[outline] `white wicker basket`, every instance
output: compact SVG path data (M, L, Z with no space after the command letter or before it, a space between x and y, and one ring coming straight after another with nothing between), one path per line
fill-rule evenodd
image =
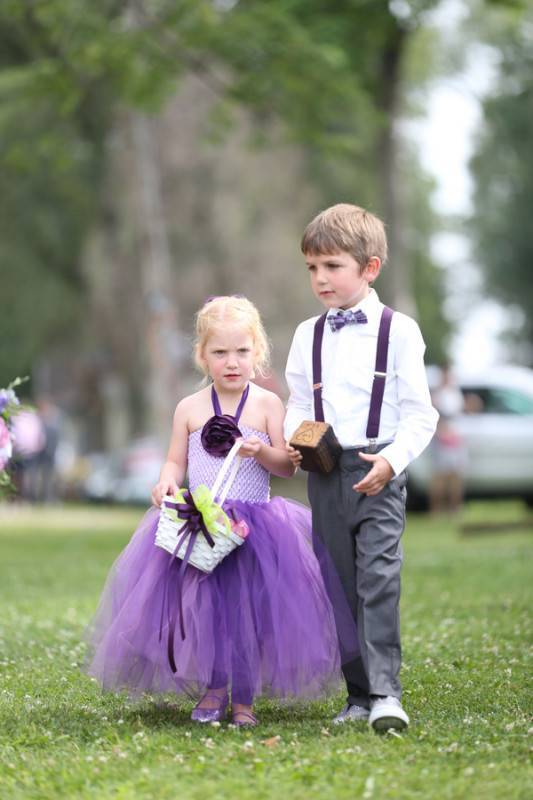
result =
M231 531L227 531L221 523L219 534L214 535L215 546L211 548L202 532L198 533L189 557L189 563L205 573L210 573L231 552L245 540ZM237 454L242 442L238 440L225 458L211 491L214 498L221 507L224 502L238 470L241 459ZM160 516L155 537L155 544L173 555L179 540L178 533L185 521L172 519L166 512L166 503L175 503L175 498L168 496L163 499ZM189 541L190 534L185 539L175 555L180 558L184 558ZM219 496L220 487L227 475L227 480Z

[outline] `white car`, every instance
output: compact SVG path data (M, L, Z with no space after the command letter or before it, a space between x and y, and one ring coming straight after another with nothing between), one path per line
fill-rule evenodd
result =
M465 440L468 459L464 479L465 497L489 498L520 497L533 507L533 371L522 367L503 366L491 368L479 373L458 376L458 384L464 395L476 400L470 413L465 413L458 418L457 427ZM409 466L408 503L411 508L426 508L431 471L431 449L429 448Z
M134 440L124 449L111 454L97 453L88 456L89 473L83 485L83 494L88 500L98 502L111 502L147 505L151 504L151 491L158 481L161 468L165 458L165 453L152 438Z

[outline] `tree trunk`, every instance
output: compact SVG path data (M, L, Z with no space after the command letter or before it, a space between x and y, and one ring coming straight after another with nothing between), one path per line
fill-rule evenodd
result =
M401 89L401 64L407 36L406 31L396 25L391 30L387 47L384 51L382 60L381 83L382 88L380 105L384 116L384 124L378 146L378 162L381 171L380 182L382 195L381 200L383 213L387 227L389 250L389 263L383 276L383 282L379 288L382 299L396 309L412 316L416 316L416 305L412 288L412 276L406 257L403 231L405 230L404 203L401 196L399 158L401 147L398 131Z
M132 113L131 119L138 184L137 200L140 271L145 312L145 352L147 363L146 402L148 427L162 442L168 439L177 392L177 382L181 352L176 310L169 298L173 276L161 191L161 177L157 155L153 120L141 113Z

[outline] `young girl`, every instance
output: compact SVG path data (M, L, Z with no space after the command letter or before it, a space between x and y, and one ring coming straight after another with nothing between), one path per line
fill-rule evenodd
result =
M152 494L155 507L149 510L110 574L91 632L91 653L88 673L98 678L106 689L128 689L132 691L172 691L201 697L191 715L199 723L224 719L231 689L232 720L235 725L255 725L257 721L252 710L253 696L316 696L340 677L339 638L345 661L355 657L358 642L349 611L342 612L342 602L334 602L340 635L336 630L332 607L311 542L310 513L304 506L278 498L270 500L269 473L288 478L295 471L284 446L283 429L284 408L278 396L251 383L256 371L264 368L268 359L268 344L257 309L244 297L219 297L208 301L198 313L195 361L212 383L177 404L168 456ZM225 504L249 529L248 537L208 575L188 564L180 581L180 560L153 544L163 496L177 492L188 470L190 491L203 484L211 487L229 448L242 437L241 463Z

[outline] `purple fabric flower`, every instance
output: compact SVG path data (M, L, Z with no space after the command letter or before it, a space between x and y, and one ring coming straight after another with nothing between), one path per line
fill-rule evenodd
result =
M0 392L0 413L2 413L8 404L9 400L7 392L5 389L1 389Z
M225 414L223 415L215 415L206 422L202 430L201 437L201 441L204 448L211 455L220 457L224 457L228 454L236 440L243 435L237 425L233 416Z

